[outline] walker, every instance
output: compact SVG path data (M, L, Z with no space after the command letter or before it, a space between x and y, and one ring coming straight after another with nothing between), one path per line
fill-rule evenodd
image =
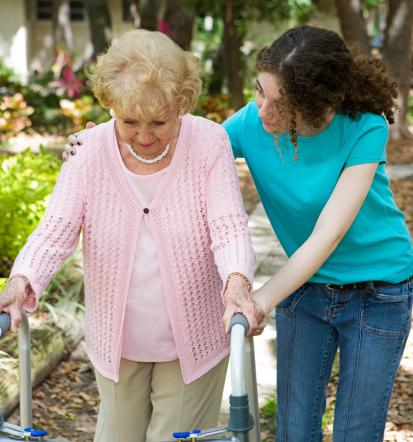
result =
M229 410L230 414L229 418L229 422L227 426L205 430L193 430L173 433L174 441L186 442L207 441L224 442L222 441L243 442L260 442L260 427L254 351L253 338L244 338L249 327L247 319L241 314L235 314L230 322L231 342L230 359L231 381L231 392L229 400L230 404Z
M256 379L253 338L244 338L248 327L248 320L241 314L235 314L230 323L231 339L230 364L231 376L230 414L228 425L205 430L193 429L173 433L171 441L164 442L185 442L207 441L260 442L260 433L258 399ZM30 350L30 332L28 320L26 315L23 311L21 325L18 332L19 346L20 409L21 422L20 426L5 422L0 411L0 442L14 441L18 440L58 442L47 438L47 431L32 428L32 395ZM2 313L0 317L0 339L10 328L10 318L8 314Z
M28 320L26 315L23 311L22 316L22 323L19 329L18 337L19 349L19 368L20 390L20 413L21 425L15 425L5 422L2 414L0 411L0 442L14 441L39 441L58 442L60 441L48 439L48 432L44 430L32 428L32 394L31 371L31 361L30 332ZM0 339L10 328L10 316L3 312L0 316Z

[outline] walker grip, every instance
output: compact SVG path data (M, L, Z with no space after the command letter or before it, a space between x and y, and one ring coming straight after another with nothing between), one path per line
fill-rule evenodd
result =
M230 322L229 329L230 332L234 326L238 324L242 325L244 327L245 331L246 334L249 328L249 324L247 319L244 315L240 313L235 313Z
M7 313L1 313L0 316L0 338L2 337L10 330L11 326L11 319L9 314Z

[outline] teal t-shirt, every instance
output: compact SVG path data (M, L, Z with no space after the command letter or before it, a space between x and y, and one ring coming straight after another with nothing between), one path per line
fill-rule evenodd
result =
M333 191L343 169L358 164L373 162L379 163L371 188L353 224L335 251L311 279L311 282L339 284L373 280L382 280L394 283L399 282L413 275L413 246L402 212L396 207L385 170L385 148L388 137L388 126L383 116L362 112L355 120L344 114L337 114L326 129L314 136L298 137L298 159L294 160L294 149L287 134L280 134L278 142L281 153L275 147L274 136L266 132L259 117L256 102L252 101L229 118L224 124L232 145L235 157L245 158L272 226L286 253L289 257L304 243L311 233L322 210Z

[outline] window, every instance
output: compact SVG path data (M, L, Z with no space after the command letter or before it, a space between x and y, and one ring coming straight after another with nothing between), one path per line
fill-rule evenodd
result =
M85 17L85 13L84 2L81 0L71 0L70 3L70 17L71 21L84 21Z
M52 18L52 6L53 0L38 0L37 3L37 12L36 17L37 15L37 20L51 20Z
M37 7L36 14L37 20L53 20L53 4L54 0L37 0ZM85 15L84 0L69 0L70 12L70 21L84 21Z

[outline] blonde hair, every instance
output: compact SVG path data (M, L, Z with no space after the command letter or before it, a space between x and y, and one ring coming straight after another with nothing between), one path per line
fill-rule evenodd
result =
M153 120L160 117L169 111L176 109L179 115L183 115L194 110L201 90L201 66L199 60L192 54L183 50L163 33L144 30L133 30L124 34L116 41L112 43L107 52L98 57L96 65L89 74L92 84L93 93L105 109L113 108L118 116L133 117L147 121Z

